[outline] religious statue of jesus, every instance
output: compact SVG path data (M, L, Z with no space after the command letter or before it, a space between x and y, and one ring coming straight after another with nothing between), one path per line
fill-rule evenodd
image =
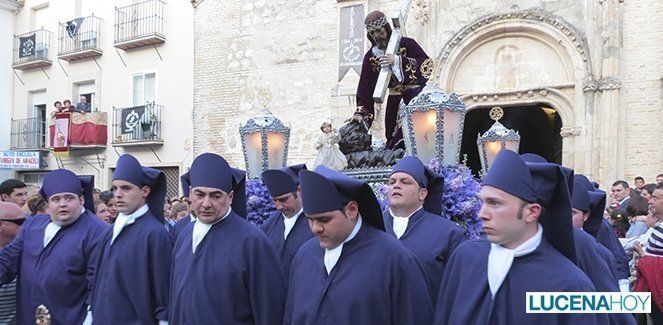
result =
M375 103L373 95L381 68L391 68L391 78L389 82L389 94L385 109L385 123L386 149L395 149L403 147L403 141L402 131L397 119L399 105L402 98L406 104L422 90L428 80L422 76L420 66L429 57L413 38L402 37L396 55L389 53L385 53L392 34L392 29L384 13L380 11L372 11L365 17L365 25L367 32L367 36L372 45L371 49L365 54L356 95L357 109L351 121L357 123L365 123L366 126L370 127L375 117Z

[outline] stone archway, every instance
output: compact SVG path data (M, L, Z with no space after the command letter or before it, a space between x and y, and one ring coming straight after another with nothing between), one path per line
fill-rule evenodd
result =
M487 15L476 20L456 32L436 56L442 63L439 80L440 86L447 91L459 93L470 110L480 107L495 106L529 106L538 103L555 109L561 118L562 126L560 134L563 138L562 163L573 168L583 165L586 160L582 153L578 153L576 148L580 141L589 141L587 134L579 125L587 125L584 112L588 103L583 92L583 83L587 80L592 80L592 68L587 44L579 32L571 25L561 18L540 10L526 10Z

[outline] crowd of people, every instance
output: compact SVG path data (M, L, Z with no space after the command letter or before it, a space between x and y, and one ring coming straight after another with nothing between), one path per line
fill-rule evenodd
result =
M0 184L0 305L0 324L33 323L38 306L46 306L53 324L106 324L141 323L202 324L227 323L286 324L352 323L373 324L514 324L526 323L646 324L643 314L526 314L525 292L595 292L652 291L652 320L661 321L659 287L663 208L663 182L652 186L637 181L633 191L624 180L612 184L610 204L606 204L607 194L586 177L532 154L521 155L504 149L482 180L480 217L486 234L479 240L466 240L462 227L440 216L444 180L415 157L403 157L392 169L388 184L388 208L382 210L369 184L320 165L312 172L303 164L264 172L261 177L277 210L259 227L246 220L245 171L230 167L223 157L208 152L195 158L190 170L181 177L184 196L167 199L165 174L141 165L132 155L122 155L113 174L112 190L96 190L92 179L61 168L48 173L34 195L20 180L8 179ZM616 210L626 211L627 226L621 226Z

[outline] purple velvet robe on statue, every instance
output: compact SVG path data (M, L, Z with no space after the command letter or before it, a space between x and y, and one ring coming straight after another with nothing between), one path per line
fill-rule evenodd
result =
M387 101L385 111L385 129L387 142L386 149L392 149L400 144L402 137L402 132L400 127L397 122L398 107L402 98L406 104L422 90L427 81L421 74L420 66L429 57L414 39L402 37L399 52L401 59L400 69L403 75L403 83L398 82L395 76L392 76L389 86L390 89L394 89L401 90L401 95L389 95ZM361 74L357 90L356 99L358 110L356 114L360 114L370 126L373 120L374 110L374 101L372 97L380 70L378 59L373 53L371 48L364 56Z

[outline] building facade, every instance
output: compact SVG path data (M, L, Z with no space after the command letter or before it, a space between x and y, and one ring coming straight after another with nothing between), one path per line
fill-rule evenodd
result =
M312 162L316 154L313 144L323 120L331 120L337 128L355 111L354 94L359 75L352 69L344 74L341 51L347 32L348 15L364 15L373 10L381 10L388 14L404 6L410 8L405 26L408 35L416 39L429 55L442 63L438 81L444 91L459 93L469 110L465 121L463 151L470 165L476 163L476 135L489 129L488 109L497 105L504 108L503 125L518 130L522 135L521 152L535 152L600 181L604 187L616 179L632 180L635 176L643 176L648 182L663 171L663 130L658 126L663 119L663 31L659 18L663 12L663 3L655 0L630 1L626 0L535 0L505 1L449 0L373 1L261 0L227 1L194 0L194 153L213 151L221 153L236 165L243 166L241 143L237 127L258 112L255 93L261 88L269 88L273 94L269 110L292 127L288 163ZM354 37L363 37L362 53L369 48L363 25L355 24L350 30Z
M105 1L83 0L62 1L24 0L14 14L13 33L13 45L4 49L12 48L11 102L0 109L11 117L11 131L2 137L2 150L8 150L10 155L27 157L37 153L41 161L40 166L33 167L19 166L12 171L16 177L30 183L40 183L45 172L60 167L68 168L79 174L95 175L97 188L109 189L112 171L119 156L124 153L132 153L145 165L164 170L169 178L169 195L179 194L179 176L192 159L193 61L193 9L189 2L153 0L137 1L127 0ZM73 113L71 120L69 153L57 155L52 152L54 131L58 126L53 124L54 101L70 100L75 107L82 95L90 105L90 114ZM97 141L74 141L74 132L88 132L90 124L97 128Z

